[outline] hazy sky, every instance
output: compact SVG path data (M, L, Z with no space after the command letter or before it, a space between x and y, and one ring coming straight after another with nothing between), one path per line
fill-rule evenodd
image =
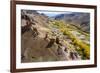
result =
M72 12L66 12L54 11L37 11L38 13L42 13L50 17L55 16L59 14L66 14L64 13L69 14Z

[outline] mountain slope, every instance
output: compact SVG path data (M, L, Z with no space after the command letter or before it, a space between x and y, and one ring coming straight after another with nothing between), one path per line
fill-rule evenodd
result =
M62 20L66 22L67 24L71 24L78 27L79 28L86 32L90 32L90 17L89 13L80 13L76 12L72 12L69 14L61 14L54 17L56 20Z
M66 21L66 24L63 19L64 18L57 17L57 19L53 19L49 17L44 14L41 14L36 11L32 10L22 10L21 13L21 62L25 63L28 62L38 62L55 61L61 61L76 60L87 59L91 58L88 56L90 55L89 50L90 50L89 45L89 34L82 31L75 26L70 24L70 23ZM71 15L65 15L71 17L75 16L75 17L77 16L73 14Z

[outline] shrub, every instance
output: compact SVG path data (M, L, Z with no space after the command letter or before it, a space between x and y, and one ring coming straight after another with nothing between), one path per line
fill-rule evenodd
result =
M71 26L69 29L67 26L68 25L65 25L63 21L57 21L53 22L53 25L57 26L63 34L63 35L67 35L70 39L71 37L71 40L74 42L72 43L80 47L80 50L77 51L82 55L82 59L89 59L90 57L90 45L86 44L87 43L81 42L83 41L79 39L70 32L72 29L73 31L73 27L71 30ZM75 30L75 29L74 28L74 30ZM79 29L79 31L80 31L80 30Z

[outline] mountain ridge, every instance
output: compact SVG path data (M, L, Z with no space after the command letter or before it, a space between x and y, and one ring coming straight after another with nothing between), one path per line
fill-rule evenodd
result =
M91 14L87 13L73 12L69 13L71 14L61 14L54 17L55 20L62 20L67 24L72 24L81 29L85 32L88 32L89 34L90 30L90 15Z

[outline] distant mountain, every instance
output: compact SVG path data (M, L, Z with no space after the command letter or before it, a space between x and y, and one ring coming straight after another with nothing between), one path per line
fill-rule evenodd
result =
M68 24L72 24L80 28L84 31L86 32L90 32L90 14L88 13L81 13L77 12L73 12L69 14L61 14L54 17L55 20L62 20L66 22Z

